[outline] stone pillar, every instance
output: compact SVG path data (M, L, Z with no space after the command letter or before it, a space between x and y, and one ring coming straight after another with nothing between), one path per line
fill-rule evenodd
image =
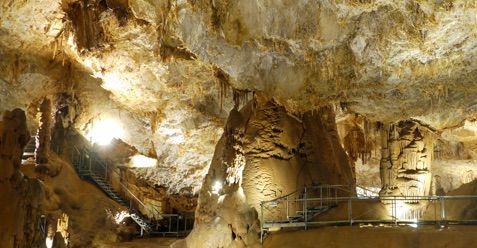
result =
M38 223L42 201L44 198L44 192L41 183L35 179L30 179L24 176L20 171L22 152L24 147L30 139L30 135L27 129L25 113L21 109L16 109L12 111L6 111L0 118L0 201L2 205L0 213L0 247L37 247L43 241L38 233Z
M427 128L422 126L416 122L408 120L386 126L383 131L382 158L380 164L382 187L380 192L380 196L426 196L430 194L432 176L430 171L433 152L433 142L431 133ZM396 213L396 217L402 219L412 219L419 218L426 203L427 202L409 199L410 200L398 201L394 210L390 209L390 212ZM390 208L391 201L382 201Z
M48 163L48 154L50 149L51 135L51 114L52 110L51 105L51 101L45 98L42 102L40 106L40 120L38 132L36 137L36 141L35 160L37 165L45 164Z
M283 107L264 96L258 96L239 111L235 108L231 111L222 137L217 144L211 164L200 192L196 211L194 228L187 238L176 243L173 247L253 247L258 244L258 234L260 230L259 219L262 215L260 205L261 201L271 200L296 192L299 198L305 186L324 184L354 184L353 175L348 158L339 141L333 109L327 106L314 113L306 113L302 116L292 115ZM273 218L279 215L285 218L286 207L283 203L264 210L264 216ZM292 202L289 207L290 214L295 213L299 205Z

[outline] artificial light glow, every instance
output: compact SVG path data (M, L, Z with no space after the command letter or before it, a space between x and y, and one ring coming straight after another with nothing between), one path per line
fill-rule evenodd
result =
M408 224L408 226L415 228L419 227L418 226L418 220L416 219L411 219L411 222L414 222L412 224Z
M125 218L130 217L130 214L126 211L122 211L117 213L116 214L114 218L115 223L117 224L121 224Z
M220 190L221 192L222 187L222 183L220 181L216 180L213 184L212 189L212 193L215 194L219 194Z
M411 210L411 209L412 208L403 201L399 200L397 201L396 202L395 211L396 218L401 220L406 219L408 219L405 217L407 217Z
M75 42L74 39L73 35L69 35L68 40L67 38L67 43L73 51L77 51L77 47Z
M112 139L117 138L123 138L124 134L124 132L121 126L116 122L110 119L106 119L104 120L100 120L94 123L90 131L87 136L92 142L93 143L100 145L106 145L110 143Z
M105 73L103 77L103 82L102 87L107 90L109 90L115 92L125 92L129 90L129 86L122 81L121 78L114 73Z
M45 242L47 248L52 248L53 244L53 237L48 237L47 235Z
M155 167L157 164L157 159L152 158L139 154L135 154L137 155L132 156L129 164L131 168L132 167L141 168L151 167Z

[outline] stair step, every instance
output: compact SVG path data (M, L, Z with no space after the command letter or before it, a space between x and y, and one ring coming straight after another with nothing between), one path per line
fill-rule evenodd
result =
M125 207L130 207L129 202L122 198L120 194L114 190L111 184L107 178L100 174L97 174L90 169L79 161L77 160L72 162L73 167L74 166L77 173L81 178L86 179L94 183L108 196L113 200ZM147 218L139 213L136 209L131 209L131 217L141 228L147 232L152 231L152 227L149 223ZM82 151L82 155L91 157L91 155L86 151ZM93 164L91 165L93 168L97 168L97 165Z

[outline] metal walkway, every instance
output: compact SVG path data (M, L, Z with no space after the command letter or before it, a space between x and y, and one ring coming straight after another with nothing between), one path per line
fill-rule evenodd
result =
M88 180L96 185L109 197L129 209L129 215L134 222L141 228L140 235L148 234L159 235L173 235L177 236L187 234L193 224L194 218L181 214L168 214L162 213L155 207L151 205L145 205L125 184L121 182L121 175L113 168L109 167L107 163L99 157L97 153L93 151L90 144L76 131L70 129L68 136L70 151L68 155L70 161L79 176L84 180ZM120 188L122 194L116 191L111 184L111 178L118 178L117 182ZM138 207L153 213L157 219L145 216L139 211ZM52 144L52 149L58 153L59 149L58 144ZM129 199L124 199L125 195Z
M79 176L82 178L93 182L112 199L129 209L131 218L138 224L141 229L141 236L145 233L150 233L153 231L153 227L149 220L145 216L141 215L137 209L133 207L132 201L128 201L121 197L119 193L115 191L109 182L108 173L112 173L108 170L108 165L94 152L86 148L73 147L70 159ZM146 209L152 209L156 216L161 216L161 214L155 207L146 207L143 202L138 199L123 183L119 182L123 190L133 198L136 202Z
M36 136L31 136L30 140L29 141L25 147L24 146L22 157L22 162L24 162L32 158L33 159L34 159L36 146Z
M353 195L352 191L346 189L350 186L336 185L322 185L306 188L300 195L296 192L268 201L260 202L261 214L260 218L261 228L261 240L263 240L265 233L273 229L292 228L302 228L306 229L310 226L333 226L363 224L389 224L393 225L406 224L415 226L426 224L431 224L442 226L457 224L477 224L477 216L466 215L466 220L456 216L448 216L448 208L454 209L463 201L468 201L477 206L477 195L435 196L388 196L382 197L376 196L374 191L367 192L363 195ZM334 208L340 208L332 214L325 214ZM418 210L409 208L413 204ZM425 216L423 215L423 211L429 211ZM383 209L387 213L383 216ZM361 187L361 191L367 189ZM311 193L311 189L316 192ZM449 205L453 203L458 205Z

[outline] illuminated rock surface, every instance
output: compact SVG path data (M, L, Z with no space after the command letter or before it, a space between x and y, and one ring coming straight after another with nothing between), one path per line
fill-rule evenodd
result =
M477 125L476 120L477 78L475 56L477 52L476 4L465 0L443 1L361 1L349 0L329 1L221 0L159 1L143 0L19 0L6 0L0 3L0 112L19 108L25 111L28 128L32 134L45 123L40 106L45 98L51 100L52 124L57 125L58 112L65 128L71 126L92 140L99 135L94 131L104 123L116 123L122 133L115 136L136 149L132 156L147 156L155 161L152 166L146 163L139 165L127 159L113 161L123 172L127 182L148 201L165 209L191 209L199 196L199 214L202 205L213 210L226 208L229 200L217 206L209 206L208 194L213 183L211 172L220 168L224 181L224 189L248 218L239 224L228 219L218 226L224 235L219 244L232 243L231 230L246 241L252 232L242 225L254 225L253 208L257 209L260 200L270 199L298 189L306 182L353 183L379 189L386 195L444 194L474 180L476 174ZM420 131L429 129L433 137L422 144L419 136L394 140L380 131L403 121L418 123ZM243 125L231 128L241 130L240 151L225 145L230 122ZM413 176L419 169L423 174L422 185L405 185L402 191L399 173ZM16 158L3 163L0 178L9 178L19 170ZM302 168L313 167L309 181L289 180L281 176L296 173ZM271 109L262 109L267 104L253 107L245 104L258 98L273 102ZM227 165L217 164L216 157L222 151L236 155L227 156ZM383 157L387 162L380 173L381 149L388 149ZM61 173L58 165L49 163L45 167ZM21 141L16 146L15 156L20 156ZM244 111L232 110L237 101ZM394 146L406 148L401 156ZM225 184L236 185L230 192ZM75 216L70 216L69 223L75 223Z

